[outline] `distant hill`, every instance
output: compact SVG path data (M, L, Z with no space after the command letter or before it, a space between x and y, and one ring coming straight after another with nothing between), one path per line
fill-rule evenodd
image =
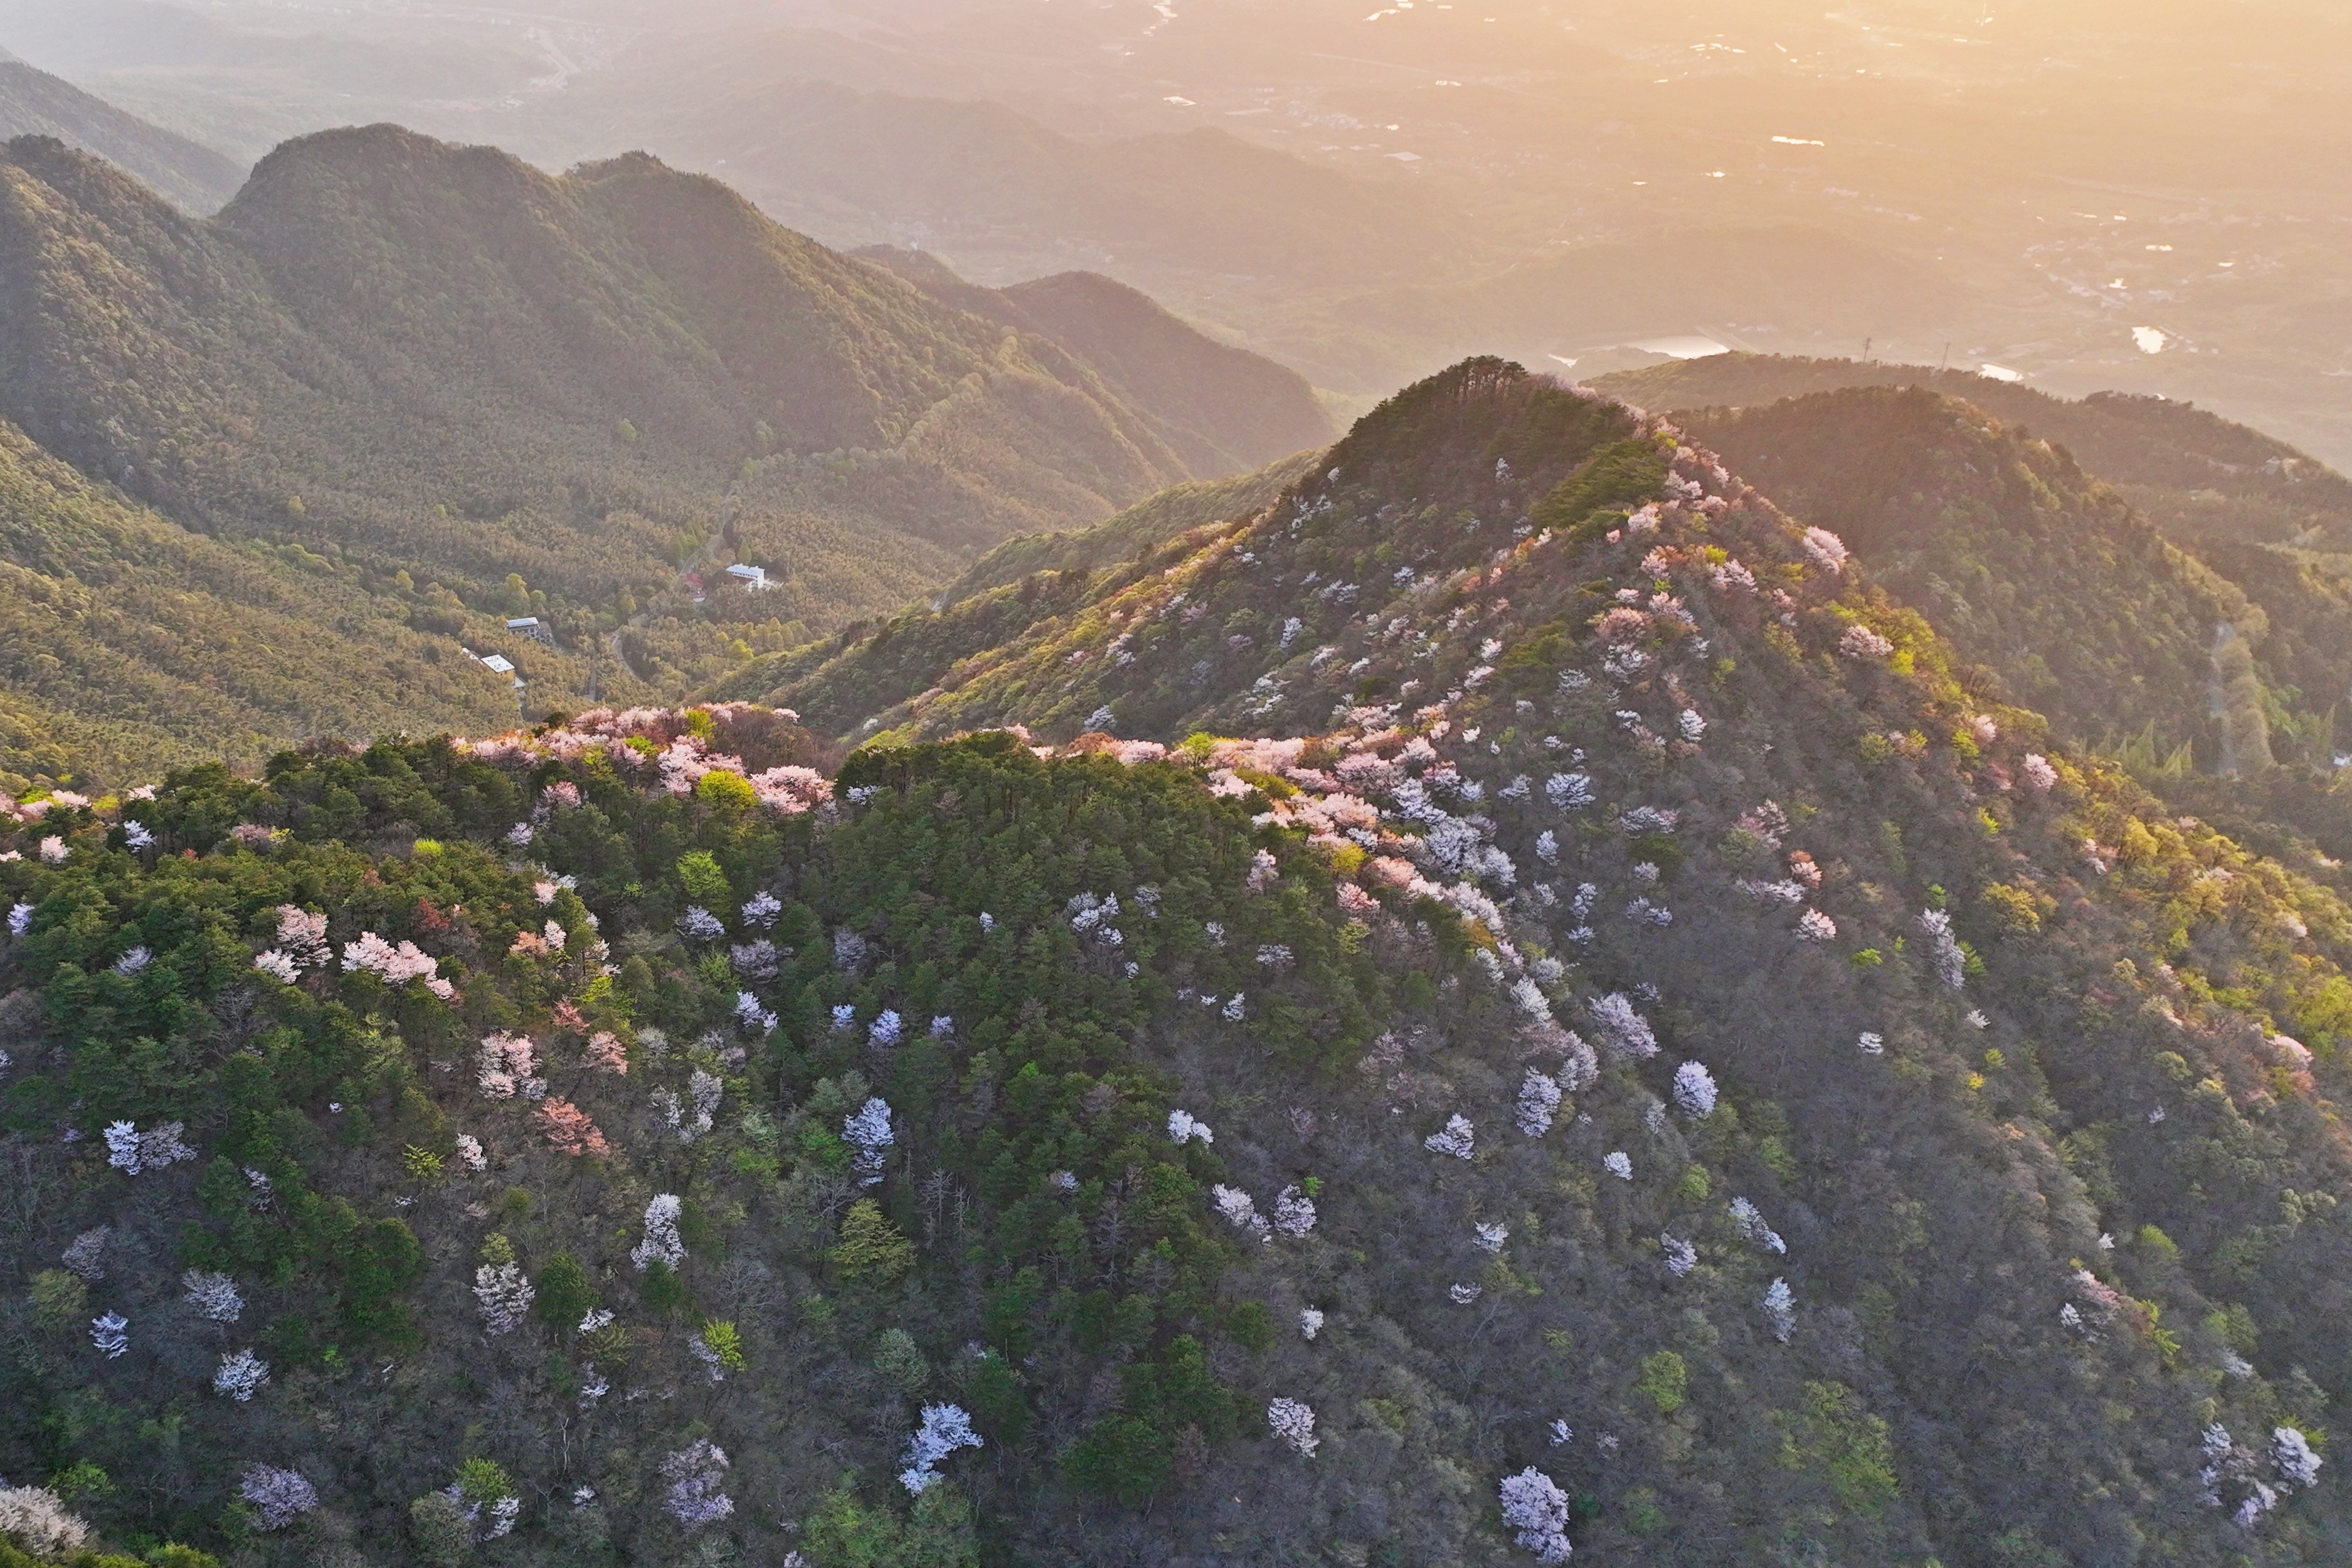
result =
M1211 342L1116 283L1034 291L1032 304L968 289L962 303L777 227L722 185L634 154L553 179L503 153L380 127L310 136L273 153L217 218L193 219L107 163L37 135L0 147L0 420L141 527L194 529L171 548L230 545L331 574L345 598L285 608L311 629L268 641L319 648L352 616L432 627L436 651L499 651L523 662L535 704L648 699L940 589L998 541L1086 526L1174 484L1221 478L1328 435L1312 392L1284 369ZM478 667L463 699L426 695L425 672L380 683L387 706L341 678L356 661L331 658L308 693L276 689L234 711L139 698L163 723L79 752L115 763L186 757L184 735L242 756L309 733L482 722ZM723 587L719 568L740 559L768 566L769 594ZM556 648L506 636L507 616L540 616ZM74 576L110 582L105 545L90 545ZM61 712L89 712L100 683L61 700Z
M107 158L184 209L197 214L211 213L226 204L242 183L245 172L225 154L133 116L55 76L0 52L0 141L33 134L53 136L71 146Z
M1890 322L1911 322L1923 332L1967 310L1968 290L1936 267L1823 229L1786 224L1687 228L1564 247L1482 279L1384 289L1303 306L1266 336L1318 384L1347 386L1384 384L1405 366L1444 363L1470 353L1505 353L1545 368L1628 342L1714 332L1737 336L1742 327L1854 343Z
M1164 438L1195 471L1216 473L1258 466L1334 437L1328 418L1305 378L1256 354L1218 342L1165 310L1142 292L1096 273L1066 272L994 290L969 285L928 254L872 247L854 254L897 271L943 301L1054 340L1097 371L1128 404L1146 413Z
M1853 386L1923 385L1966 400L2027 433L2063 444L2088 469L2114 485L2173 537L2270 542L2300 540L2328 550L2352 549L2352 482L2293 446L2189 404L2153 396L2109 392L2072 400L1970 372L1852 360L1731 353L1601 376L1593 384L1639 405L1662 410L1759 405L1795 395Z
M108 163L37 136L0 148L0 418L130 503L203 533L330 561L394 620L422 605L487 649L505 616L539 615L560 646L527 654L536 702L657 694L937 590L1002 539L1089 525L1171 485L1248 469L1325 430L1311 394L1289 372L1209 341L1117 286L1034 296L1040 326L1027 306L986 295L976 311L772 225L722 184L634 155L551 178L503 153L378 128L323 133L278 148L217 218L193 220ZM315 700L280 713L285 725L373 731L381 721L323 681ZM719 591L718 567L740 559L766 566L772 592Z
M1371 288L1423 276L1462 246L1427 202L1206 127L1181 134L1088 138L1066 134L1002 104L971 100L950 83L923 97L805 79L807 34L785 34L772 53L735 39L723 53L688 47L581 83L527 129L534 145L594 145L623 125L631 144L722 174L779 221L841 243L910 243L956 258L961 269L992 278L1023 277L1061 264L1116 270L1157 290L1183 279L1188 294L1279 279L1319 287Z

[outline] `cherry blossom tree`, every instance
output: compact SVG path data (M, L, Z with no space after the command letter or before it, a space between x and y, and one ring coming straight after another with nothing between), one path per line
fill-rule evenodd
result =
M1891 641L1870 627L1857 623L1848 626L1839 642L1838 650L1843 657L1859 660L1879 660L1890 658L1895 649Z
M625 1049L616 1036L609 1031L598 1031L590 1036L584 1054L588 1065L597 1070L619 1076L627 1076L628 1061Z
M660 1468L660 1477L669 1484L663 1500L665 1510L690 1534L733 1515L734 1504L721 1489L731 1464L725 1451L705 1438L667 1457Z
M1213 1143L1213 1132L1207 1124L1183 1110L1171 1110L1167 1120L1167 1132L1171 1142L1179 1145L1196 1141L1205 1145Z
M503 1336L522 1324L536 1297L536 1290L515 1260L510 1244L503 1248L503 1255L478 1266L472 1291L478 1303L486 1334L491 1337ZM502 1242L504 1237L493 1237L493 1243Z
M164 1123L142 1134L137 1131L135 1124L127 1121L110 1123L103 1136L109 1149L109 1164L134 1177L147 1171L197 1158L196 1152L183 1142L184 1122Z
M1276 1436L1301 1457L1312 1457L1320 1445L1314 1434L1316 1417L1314 1410L1303 1402L1285 1397L1276 1397L1270 1402L1267 1410L1268 1424Z
M1459 1113L1451 1116L1444 1128L1424 1139L1424 1146L1433 1152L1466 1161L1472 1158L1475 1152L1475 1127L1469 1120Z
M937 1467L960 1447L984 1447L984 1440L973 1430L970 1415L961 1406L951 1404L924 1405L920 1427L912 1435L904 1452L898 1480L910 1492L919 1496L938 1479Z
M1851 553L1837 534L1819 527L1808 527L1801 540L1805 552L1822 568L1833 575L1842 574Z
M1633 1173L1630 1155L1621 1150L1605 1155L1602 1163L1609 1173L1622 1180L1631 1181Z
M94 1347L109 1360L119 1359L129 1349L128 1321L119 1314L110 1311L92 1321L90 1332Z
M210 1384L215 1391L237 1403L249 1403L257 1391L270 1381L269 1367L248 1349L222 1355Z
M497 1032L480 1039L477 1058L477 1084L486 1097L496 1100L509 1100L520 1096L532 1100L545 1096L546 1080L539 1076L534 1045L529 1038Z
M2058 773L2047 758L2038 753L2029 753L2021 765L2020 775L2027 789L2036 795L2046 794L2058 784Z
M1930 961L1939 980L1948 988L1958 990L1964 986L1966 957L1952 931L1949 912L1940 910L1927 910L1917 917L1917 927L1929 940L1931 952Z
M555 1151L574 1157L585 1155L604 1158L612 1152L603 1133L589 1115L569 1101L551 1097L541 1104L534 1118Z
M676 1194L662 1194L650 1200L645 1215L643 1240L629 1253L636 1270L646 1271L656 1260L673 1270L686 1258L686 1248L677 1230L683 1201Z
M487 1155L479 1140L470 1134L457 1134L455 1140L457 1154L462 1165L470 1172L479 1173L487 1169Z
M1271 1240L1271 1228L1251 1195L1245 1192L1221 1184L1213 1186L1210 1194L1213 1206L1234 1226L1264 1241Z
M1685 1061L1676 1070L1672 1091L1675 1104L1685 1115L1700 1121L1712 1114L1717 1103L1718 1089L1709 1070L1700 1061Z
M346 972L373 973L389 986L400 986L414 979L432 980L437 974L437 961L417 949L413 942L404 941L394 946L373 931L363 931L358 940L345 945L342 955Z
M87 1282L99 1282L106 1277L104 1252L107 1242L111 1234L111 1227L102 1226L79 1234L62 1254L61 1262L67 1270Z
M1762 1300L1761 1307L1774 1337L1785 1345L1792 1337L1796 1321L1796 1310L1792 1292L1783 1279L1776 1278L1769 1288Z
M2270 1453L2273 1465L2282 1482L2291 1489L2309 1488L2316 1484L2318 1473L2323 1462L2311 1447L2305 1434L2294 1426L2281 1426L2274 1429Z
M287 1527L319 1508L320 1500L314 1487L298 1471L257 1463L247 1468L239 1481L238 1495L253 1511L253 1527L263 1531L274 1531Z
M1539 1138L1547 1134L1551 1127L1563 1097L1562 1086L1556 1079L1529 1067L1526 1072L1517 1100L1515 1110L1516 1126L1524 1135Z
M1590 1011L1604 1044L1620 1058L1643 1060L1658 1053L1659 1046L1651 1026L1622 993L1611 993L1591 1004Z
M310 912L293 904L278 906L278 946L301 969L323 967L329 961L332 952L327 937L328 921L326 914Z
M1763 1249L1783 1255L1788 1251L1785 1243L1765 1220L1758 1207L1748 1197L1735 1197L1729 1205L1729 1213L1735 1226L1744 1238Z
M189 1269L182 1275L184 1300L204 1318L214 1322L233 1323L239 1321L245 1303L233 1279L225 1274Z
M1548 1563L1566 1563L1573 1552L1566 1532L1570 1514L1568 1495L1548 1476L1531 1466L1517 1474L1503 1478L1497 1489L1505 1525L1512 1531L1518 1545L1536 1553L1538 1562Z
M854 1149L853 1170L863 1186L877 1185L883 1179L887 1149L895 1143L890 1106L878 1096L867 1099L859 1110L845 1120L842 1137Z
M1317 1339L1326 1321L1325 1314L1319 1308L1305 1307L1299 1312L1299 1325L1303 1337L1311 1342Z
M1698 1260L1696 1247L1688 1240L1669 1235L1661 1235L1660 1245L1667 1268L1675 1278L1685 1278L1694 1271Z
M751 981L771 981L777 977L781 965L781 956L774 943L763 937L748 943L732 945L729 950L730 964L735 973Z
M1318 1215L1314 1202L1306 1196L1299 1186L1293 1184L1284 1188L1276 1200L1272 1224L1276 1234L1286 1238L1296 1239L1311 1232L1317 1223Z
M90 1526L70 1512L58 1494L42 1488L10 1488L0 1483L0 1539L14 1542L40 1558L63 1558L80 1552L89 1542Z

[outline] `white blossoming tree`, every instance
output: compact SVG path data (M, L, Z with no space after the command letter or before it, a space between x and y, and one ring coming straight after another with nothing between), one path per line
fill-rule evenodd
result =
M1303 1402L1285 1397L1276 1397L1270 1402L1266 1412L1269 1426L1275 1435L1296 1453L1303 1457L1312 1457L1319 1446L1319 1440L1315 1435L1316 1415L1312 1408Z
M1525 1075L1515 1106L1515 1121L1518 1131L1527 1136L1540 1138L1549 1131L1563 1097L1562 1087L1557 1079L1529 1067Z
M690 1534L733 1515L734 1502L721 1489L731 1464L725 1451L704 1438L667 1457L660 1468L660 1476L668 1484L663 1501L666 1511Z
M845 1120L842 1137L854 1149L853 1170L862 1185L877 1185L883 1179L887 1151L895 1142L889 1105L878 1096L867 1099L859 1110Z
M1775 1278L1762 1300L1761 1307L1775 1339L1786 1344L1792 1337L1796 1324L1796 1310L1793 1294L1784 1279Z
M970 1415L961 1406L951 1404L924 1405L920 1427L911 1436L902 1457L902 1468L898 1479L911 1493L921 1495L938 1478L938 1466L959 1448L984 1447L984 1440L973 1429Z
M1504 1522L1512 1531L1518 1545L1535 1553L1539 1563L1555 1563L1568 1562L1573 1551L1567 1533L1570 1511L1569 1497L1549 1476L1530 1466L1519 1473L1503 1478L1497 1489Z
M1255 1199L1246 1192L1220 1184L1213 1186L1210 1193L1212 1205L1234 1226L1264 1241L1271 1240L1271 1226L1258 1209Z
M517 1262L512 1246L504 1236L494 1235L483 1248L483 1261L478 1268L473 1289L488 1337L498 1337L510 1332L524 1321L535 1299L536 1290Z
M1311 1232L1318 1221L1317 1205L1297 1184L1284 1187L1276 1200L1272 1225L1276 1234L1286 1238L1297 1239Z
M678 1231L683 1201L676 1194L662 1194L651 1200L645 1213L643 1240L629 1253L633 1263L639 1272L647 1271L656 1261L674 1270L686 1258L686 1248Z
M256 1464L245 1470L238 1486L238 1497L250 1508L253 1526L261 1531L273 1531L286 1528L319 1508L320 1500L314 1486L297 1470Z
M1430 1151L1465 1161L1471 1159L1475 1152L1475 1128L1470 1120L1456 1112L1450 1117L1444 1128L1424 1139L1424 1146Z
M1672 1092L1676 1106L1685 1115L1695 1120L1704 1119L1712 1114L1717 1103L1718 1090L1711 1073L1702 1063L1693 1060L1682 1063L1675 1074Z
M233 1279L228 1275L189 1269L182 1277L184 1299L202 1317L214 1322L233 1323L239 1320L245 1303Z
M213 1376L212 1386L215 1392L237 1403L248 1403L270 1379L270 1372L267 1363L247 1349L223 1355Z

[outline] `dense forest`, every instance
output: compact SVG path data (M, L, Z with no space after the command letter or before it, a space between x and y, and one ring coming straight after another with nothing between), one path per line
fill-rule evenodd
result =
M2352 911L2329 886L2162 800L1990 680L1834 531L1788 515L1677 426L1488 360L1401 393L1267 506L1157 542L841 752L792 714L745 701L560 716L511 735L289 751L252 777L199 766L113 798L37 791L14 807L0 1087L8 1132L0 1527L37 1560L271 1563L1115 1563L1645 1562L2053 1568L2067 1563L2338 1565L2352 1531L2332 1412L2352 1394L2347 1225Z

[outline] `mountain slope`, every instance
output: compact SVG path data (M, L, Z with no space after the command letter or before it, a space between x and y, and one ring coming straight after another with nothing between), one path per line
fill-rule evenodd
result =
M856 625L832 639L751 659L712 684L711 694L722 700L754 700L788 689L805 721L823 733L869 732L879 722L859 722L957 678L968 661L991 659L1041 624L1077 609L1148 569L1146 562L1181 560L1188 533L1258 511L1317 466L1322 455L1310 452L1233 481L1177 487L1089 530L1016 538L992 550L932 605L910 608L875 626Z
M1286 458L1255 472L1219 481L1192 483L1165 490L1091 528L1048 535L1026 536L1003 542L976 563L942 596L950 604L1043 571L1099 570L1140 559L1190 529L1245 515L1269 504L1282 490L1309 472L1324 455L1318 449Z
M0 54L0 142L26 135L47 135L111 161L187 210L205 214L217 209L235 195L244 174L232 160L210 148L149 123L24 62Z
M290 760L258 784L190 773L138 806L152 862L109 813L49 805L0 878L26 917L0 959L46 1005L16 1013L6 1108L38 1205L0 1239L15 1274L0 1467L67 1478L105 1531L218 1546L239 1465L299 1468L318 1505L237 1545L265 1562L482 1555L524 1563L727 1558L810 1563L1531 1562L1567 1554L1642 1563L2342 1564L2351 1514L2328 1418L2347 1395L2352 909L2038 735L2040 719L1969 691L1948 647L1836 544L1627 410L1488 362L1464 366L1388 402L1281 501L1111 595L1134 664L1082 639L1129 732L866 747L825 787L811 737L761 709L601 714L477 745L433 742ZM1292 666L1230 639L1312 574L1351 586ZM226 1276L236 1324L182 1305L187 1268ZM247 1344L270 1371L247 1402L205 1388ZM1257 707L1276 739L1161 742ZM1072 697L1038 666L1026 710L1055 727ZM88 1325L123 1316L119 1360ZM177 1449L138 1436L172 1409Z
M1838 532L1892 590L1928 616L1964 658L1997 672L2007 699L2046 712L2078 741L2114 743L2149 729L2167 749L2192 742L2205 767L2220 766L2225 748L2224 716L2212 710L2216 635L2268 634L2242 591L2162 538L2116 493L2091 479L2059 448L2024 438L1972 406L1923 389L1850 389L1737 410L1701 410L1681 416L1682 426L1799 517Z
M1197 339L1140 300L1123 297L1088 346L1119 357L1111 374L1021 321L958 310L887 273L774 226L724 187L632 155L551 179L507 156L381 127L308 137L275 151L217 219L193 222L116 171L47 139L18 139L0 160L0 411L46 449L190 528L330 555L402 616L410 592L491 617L539 614L561 646L528 671L551 704L646 688L680 689L757 649L785 647L939 586L1001 539L1092 523L1172 483L1240 469L1250 435L1286 440L1313 399L1286 372ZM769 566L772 593L703 595L704 575L736 559ZM1138 375L1139 356L1173 344L1213 385ZM355 732L378 727L362 711L318 708L324 721ZM1247 416L1216 424L1202 408L1220 398Z
M1096 369L1126 402L1147 414L1161 435L1194 470L1209 474L1255 467L1330 439L1334 433L1310 385L1295 373L1205 336L1138 291L1096 273L1062 273L993 290L969 285L926 253L881 247L856 253L897 272L944 302L1051 339Z
M453 633L480 647L497 647L502 631L415 597L387 600L367 595L346 566L316 554L253 542L238 547L190 532L96 486L0 424L0 684L34 708L0 736L0 774L13 789L137 778L164 765L211 760L257 766L270 753L332 725L356 735L496 724L515 711L509 685L459 654Z
M2352 482L2288 444L2189 404L2153 397L2105 392L2075 401L1965 371L1933 372L1922 366L1733 353L1602 376L1594 384L1635 405L1664 411L1759 405L1793 396L1854 386L1922 385L1959 397L2016 426L2059 443L2176 539L2280 542L2295 539L2339 551L2352 542Z

